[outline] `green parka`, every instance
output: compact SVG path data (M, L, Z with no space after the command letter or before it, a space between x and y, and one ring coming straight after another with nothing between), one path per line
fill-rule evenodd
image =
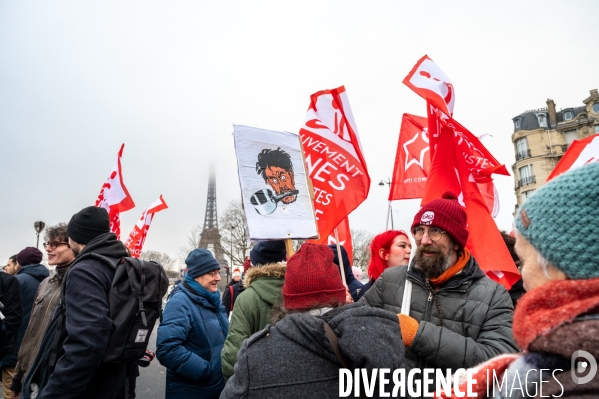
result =
M237 360L237 354L244 340L265 327L271 323L273 305L282 303L282 290L286 268L286 263L277 263L251 268L245 273L243 283L246 289L237 297L231 315L229 332L224 344L221 356L222 370L226 381L234 374L234 367Z
M400 313L404 291L406 278L413 282L410 316L419 322L418 331L410 347L406 349L406 368L435 368L448 369L469 368L500 354L517 352L519 349L513 338L512 331L513 306L509 295L504 287L488 278L480 269L474 257L470 255L470 259L463 269L435 291L441 306L443 327L439 327L439 315L434 299L425 286L422 274L416 269L399 266L387 269L362 299L368 305Z

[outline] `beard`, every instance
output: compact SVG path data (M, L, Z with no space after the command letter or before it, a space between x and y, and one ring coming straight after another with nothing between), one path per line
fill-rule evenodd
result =
M439 276L451 266L452 257L454 250L451 246L448 252L449 253L445 254L431 245L426 246L420 245L417 249L414 259L415 268L421 271L427 279L440 277ZM431 254L435 254L432 256L424 256L424 253Z

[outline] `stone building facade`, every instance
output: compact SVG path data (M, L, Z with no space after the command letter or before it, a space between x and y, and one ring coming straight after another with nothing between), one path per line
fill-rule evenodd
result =
M588 97L582 101L583 106L564 108L557 112L555 103L552 99L548 99L546 108L527 111L513 118L514 126L514 132L512 136L516 161L512 166L515 179L515 192L517 199L516 209L543 184L572 141L584 138L599 133L599 94L597 89L592 89Z

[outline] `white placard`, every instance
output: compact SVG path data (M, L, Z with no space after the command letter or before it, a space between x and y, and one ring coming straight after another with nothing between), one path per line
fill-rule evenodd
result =
M273 131L234 124L234 136L239 178L248 231L250 240L305 239L318 237L318 233L310 190L302 154L299 136L293 133Z

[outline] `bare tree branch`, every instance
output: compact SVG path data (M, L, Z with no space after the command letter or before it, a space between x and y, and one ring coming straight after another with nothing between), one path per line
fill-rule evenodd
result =
M370 259L370 251L369 247L374 235L367 231L362 229L351 229L352 240L353 246L353 266L359 267L365 275L367 272L368 266Z
M185 260L190 252L194 249L198 248L199 243L202 230L202 225L201 227L199 224L191 229L187 237L187 241L185 245L180 247L178 251L177 256L178 260L184 265L185 264Z
M221 237L221 247L224 255L233 260L233 264L242 265L253 244L248 242L248 235L245 226L245 217L243 208L240 200L232 200L229 204L220 218L219 223L219 230Z
M163 267L167 273L168 277L178 277L178 268L176 271L176 259L172 257L166 253L158 251L150 250L143 250L140 255L140 259L146 261L154 261L160 263Z

